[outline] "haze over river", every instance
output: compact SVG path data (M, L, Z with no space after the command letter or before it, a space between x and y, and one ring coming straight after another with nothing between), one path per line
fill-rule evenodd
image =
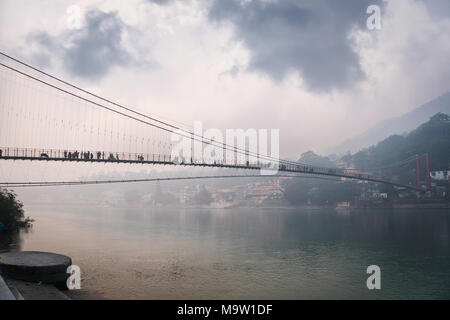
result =
M450 298L450 213L445 210L357 210L340 212L333 210L235 208L229 209L121 208L58 206L39 206L25 205L26 215L36 219L32 231L22 234L17 249L48 251L69 255L82 272L81 295L100 298L129 299L306 299L316 298L337 299L423 298L427 299ZM368 290L366 286L366 267L377 264L381 269L381 290Z

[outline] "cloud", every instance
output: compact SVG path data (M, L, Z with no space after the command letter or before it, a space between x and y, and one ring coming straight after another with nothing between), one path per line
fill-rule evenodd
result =
M382 30L372 31L366 29L366 5L351 7L352 1L291 1L245 4L230 0L208 6L205 2L191 1L199 6L193 7L181 1L172 6L143 5L138 10L129 2L120 2L121 7L101 7L102 12L118 12L122 24L121 35L113 47L133 58L128 63L119 58L100 72L103 83L78 82L90 87L96 85L105 97L124 102L142 111L190 124L194 120L204 120L205 127L232 128L280 128L281 152L295 160L300 153L311 149L320 152L354 135L362 132L382 119L403 114L450 89L450 63L450 21L449 17L435 18L434 13L445 9L445 3L440 7L433 7L434 1L416 0L392 0L382 2ZM9 23L5 33L14 34L15 43L34 30L48 30L46 33L33 32L33 46L28 41L16 55L29 57L34 52L42 55L32 57L43 64L48 63L48 54L53 58L52 72L62 75L64 70L71 70L64 59L72 44L81 44L89 29L67 30L64 22L56 26L58 14L63 18L66 8L46 17L45 21L55 21L47 27L38 23L48 8L36 5L30 26L25 28L26 17L18 14L18 9L10 11L17 24ZM158 67L149 72L140 66L145 56L139 50L158 60ZM347 77L346 68L359 70L359 77ZM256 64L264 52L269 59L268 65ZM275 65L269 64L275 58L282 68L277 78ZM167 25L173 32L161 32L159 24ZM326 88L342 88L346 90L332 90L327 93ZM142 50L143 43L149 47L147 51ZM284 78L280 84L272 80ZM269 75L261 77L260 72Z
M352 42L349 35L353 28L365 27L367 17L366 10L369 5L380 3L373 0L352 0L346 1L322 0L302 2L291 0L269 1L255 0L251 1L229 0L231 1L214 0L209 10L209 20L218 23L231 23L234 28L234 38L244 43L251 53L248 69L252 71L260 71L279 81L292 71L298 71L309 89L316 91L324 91L335 88L345 88L365 77L360 67L358 56L352 49Z
M427 8L430 14L433 18L442 19L442 18L449 19L450 15L450 1L446 0L420 0Z
M167 5L174 1L175 0L147 0L148 2L153 3L160 5Z
M400 114L429 101L449 90L450 76L450 65L447 60L450 55L450 19L446 17L438 20L434 12L443 7L439 6L440 2L430 1L426 4L421 0L396 0L387 2L386 13L382 19L382 29L375 33L367 30L354 33L355 47L361 62L361 66L367 75L366 90L366 96L378 95L382 92L386 99L383 103L377 99L379 103L385 106L385 112Z
M123 22L116 12L106 12L95 9L87 12L84 18L84 22L81 28L68 30L56 35L51 35L47 32L39 31L28 34L27 39L31 44L40 46L42 56L42 49L49 54L55 55L63 61L64 68L71 74L83 78L92 80L96 80L101 78L108 74L111 69L115 67L123 67L144 64L149 61L141 61L137 58L128 50L124 40L125 32L132 33L132 29Z
M66 66L71 73L82 77L91 78L96 78L105 75L114 66L124 66L130 64L131 56L123 46L122 41L122 36L124 27L123 23L116 13L107 13L97 10L87 12L85 19L85 27L69 34L68 44L65 49L64 58L67 62Z

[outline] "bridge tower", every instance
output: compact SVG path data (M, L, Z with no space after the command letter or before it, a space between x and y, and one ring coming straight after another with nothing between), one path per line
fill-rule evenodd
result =
M417 188L421 188L420 177L420 162L419 155L416 155L416 184Z
M431 181L429 165L429 157L428 152L425 156L426 172L427 190L427 191L431 191Z

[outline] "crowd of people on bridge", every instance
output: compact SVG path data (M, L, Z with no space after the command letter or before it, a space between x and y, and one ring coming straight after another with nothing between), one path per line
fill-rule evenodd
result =
M114 155L113 153L109 153L109 155L105 155L105 152L101 152L99 151L95 153L89 151L85 152L73 151L74 152L65 150L64 153L64 158L72 160L76 159L87 160L101 160L116 161L120 160L119 154L117 153ZM142 155L137 155L137 160L140 161L144 161L144 156Z
M90 151L81 153L77 151L72 152L64 151L64 158L69 159L79 159L92 160L94 156L93 153L89 152ZM99 159L99 157L96 158Z

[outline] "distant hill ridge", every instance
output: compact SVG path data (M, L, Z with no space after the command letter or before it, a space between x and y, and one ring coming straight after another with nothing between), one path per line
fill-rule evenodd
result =
M440 112L446 114L450 114L450 92L446 92L445 94L401 116L384 120L379 123L362 134L353 138L347 140L338 146L332 149L330 153L337 153L344 154L348 152L355 153L363 148L374 144L394 134L403 134L413 130L432 116Z
M391 164L408 158L427 153L430 155L430 166L431 170L447 170L450 166L450 116L443 113L437 113L429 119L429 121L423 124L405 136L393 135L370 147L364 149L353 155L344 156L343 160L353 163L355 167L361 169L379 167ZM393 170L397 171L401 168L394 168ZM414 162L409 167L414 167Z
M321 167L336 167L335 163L327 157L323 157L316 154L312 151L306 151L308 152L303 153L299 159L296 161L299 163L304 164Z

